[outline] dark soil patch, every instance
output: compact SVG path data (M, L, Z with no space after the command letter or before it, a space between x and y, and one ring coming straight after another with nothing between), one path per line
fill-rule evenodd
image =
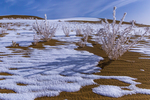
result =
M21 83L17 83L17 85L22 86L27 86L27 84Z
M0 75L11 76L12 76L12 74L3 72L1 72Z
M0 89L0 93L17 93L12 90L4 89Z

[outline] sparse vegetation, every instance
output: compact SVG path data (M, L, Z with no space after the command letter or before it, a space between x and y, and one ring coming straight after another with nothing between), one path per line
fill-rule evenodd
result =
M100 91L107 94L109 89L111 94L113 95L114 91L110 91L112 90L119 91L120 93L127 92L123 95L128 95L121 98L126 99L132 97L139 100L139 93L142 98L146 99L146 95L142 96L141 94L145 94L149 95L150 88L149 81L147 81L149 75L148 71L149 63L149 57L142 55L138 53L133 52L127 52L129 49L132 48L132 50L139 49L146 54L150 54L150 50L146 48L149 47L150 40L149 36L144 37L149 32L149 28L145 28L145 31L141 30L137 31L137 29L143 29L140 27L134 27L135 22L133 21L126 25L122 25L126 14L126 12L121 20L122 21L116 21L115 12L116 8L114 8L113 15L113 20L111 21L107 19L99 21L95 25L95 23L64 22L64 20L54 20L56 21L47 20L46 15L45 16L45 20L36 20L36 22L29 20L17 21L11 20L3 22L9 24L10 23L10 28L8 31L7 25L3 27L1 22L0 27L8 32L0 35L0 55L1 70L0 74L1 88L0 99L11 99L15 100L22 99L64 99L82 99L80 100L89 99L100 99L98 98L107 99L106 95L98 96L103 94L100 94L94 91ZM127 53L120 60L120 58L126 51ZM129 62L133 61L135 59L135 63L129 64ZM132 47L138 43L139 43L134 49ZM10 89L14 94L10 93L8 89ZM34 32L31 30L33 26ZM28 96L23 94L31 94ZM90 95L88 99L86 95ZM100 44L95 44L96 41ZM97 87L98 83L101 86ZM143 37L146 40L142 40ZM15 93L12 91L18 91ZM137 97L133 97L137 94ZM31 44L32 40L34 42ZM145 58L148 58L146 61ZM138 79L136 82L136 78ZM113 61L118 60L120 61Z

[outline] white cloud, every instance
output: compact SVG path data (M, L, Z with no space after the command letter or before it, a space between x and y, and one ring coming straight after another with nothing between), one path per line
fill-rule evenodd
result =
M124 2L120 2L117 6L117 7L121 7L129 4L135 2L139 0L121 0Z
M99 1L89 3L91 4L87 7L85 4L86 9L87 8L85 12L84 13L84 14L94 12L100 9L98 8L100 7L108 1L104 0L101 0Z
M97 15L106 10L110 8L114 8L112 7L117 6L118 8L129 4L137 1L138 0L118 0L116 1L111 3L104 7L102 7L104 8L98 11L94 11L96 12L92 13L93 15Z
M85 16L90 17L88 16L95 17L99 16L101 12L106 11L106 10L111 8L111 9L115 6L119 7L118 8L129 4L135 2L139 0L93 0L95 1L87 0L73 0L57 1L50 0L40 1L40 2L35 0L31 0L29 1L24 5L29 7L26 9L35 10L37 11L39 15L47 12L48 16L52 16L54 18L62 18L77 17L81 17ZM5 0L8 1L23 1L21 0ZM24 1L26 0L22 0Z
M15 5L17 1L15 0L5 0L5 2L11 4L8 6L12 6Z
M47 12L52 10L53 9L49 9L43 8L44 9L39 9L36 11L42 11Z
M35 2L35 4L37 11L41 12L45 12L45 13L50 11L54 9L57 10L59 6L57 7L56 8L57 4L56 3L50 0L48 2L48 0L44 2Z
M36 1L34 0L30 0L30 2L29 0L25 6L28 6L34 3Z
M5 0L6 4L8 2L15 2L17 0Z
M38 8L39 6L40 5L37 5L33 6L27 9L33 10Z
M64 3L60 4L58 8L56 8L57 14L58 14L62 17L65 18L63 17L67 18L65 17L74 17L78 16L79 17L87 15L91 13L92 12L94 12L100 9L98 8L107 2L106 0L98 0L92 1L88 0L90 1L84 0L75 0L77 1L71 0L67 0L69 1L63 2Z

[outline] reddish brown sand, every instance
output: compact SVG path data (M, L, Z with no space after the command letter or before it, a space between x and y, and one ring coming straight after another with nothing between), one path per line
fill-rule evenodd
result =
M1 35L0 33L0 37L5 37L3 36L10 34L8 33L2 33Z

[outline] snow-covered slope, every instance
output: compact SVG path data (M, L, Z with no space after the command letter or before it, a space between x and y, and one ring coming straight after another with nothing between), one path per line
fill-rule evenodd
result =
M69 42L64 45L59 45L53 46L47 45L43 45L44 49L33 48L28 46L32 44L33 40L34 31L32 29L32 25L36 20L23 20L0 20L0 23L12 23L10 27L11 29L7 30L8 34L3 37L0 37L0 60L3 62L0 62L0 73L4 72L12 74L11 76L0 75L0 82L0 89L9 89L14 91L17 93L0 93L0 99L5 100L33 100L38 97L47 96L58 96L62 91L71 92L75 92L80 90L83 86L95 84L94 79L116 79L123 82L130 84L130 85L125 87L121 86L100 85L99 83L99 87L93 88L93 92L101 95L113 97L119 97L130 94L150 94L150 89L144 89L136 87L136 85L141 83L134 81L137 79L132 77L124 76L103 76L95 75L92 73L100 72L101 68L97 67L98 62L103 59L102 57L95 55L86 51L78 51L74 49L79 47L73 43L79 41L82 37L77 37L74 30L70 33L70 37L65 37L61 27L59 27L54 38L52 38L57 40ZM100 20L96 18L71 18L69 19L60 19L61 21L72 20L98 21ZM16 48L5 48L11 45L12 40L27 48L28 49ZM101 25L88 24L96 31L98 29L102 27ZM59 20L49 20L50 22L59 23L60 26L65 24L57 21ZM20 86L16 83L22 83L27 85L25 86ZM92 46L89 42L87 46ZM15 70L10 70L13 68L18 68ZM125 91L124 88L130 89ZM17 22L20 25L16 25ZM71 24L73 30L73 24ZM26 55L27 57L23 56Z

